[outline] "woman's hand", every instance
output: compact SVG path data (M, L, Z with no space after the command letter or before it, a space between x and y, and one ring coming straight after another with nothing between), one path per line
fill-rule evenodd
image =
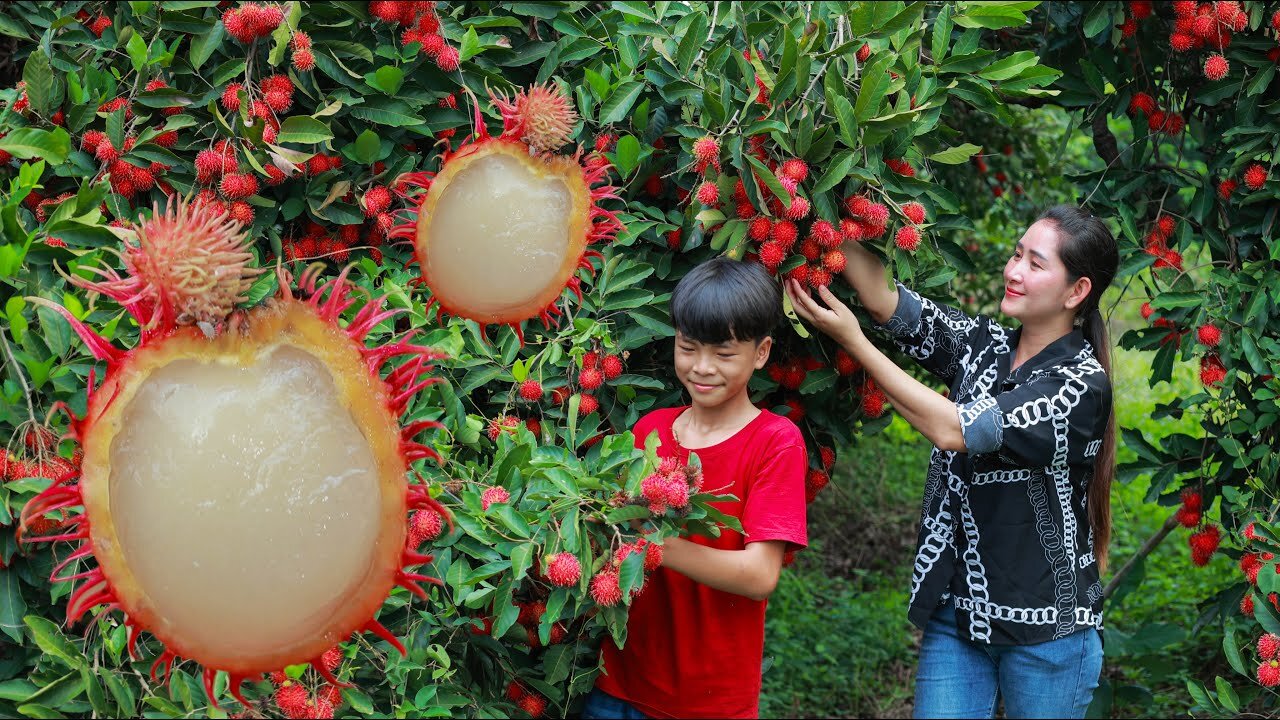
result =
M825 286L820 286L818 290L820 298L827 307L820 306L796 280L787 280L786 289L796 313L804 320L837 341L841 345L847 348L863 337L859 321L852 311L844 304Z

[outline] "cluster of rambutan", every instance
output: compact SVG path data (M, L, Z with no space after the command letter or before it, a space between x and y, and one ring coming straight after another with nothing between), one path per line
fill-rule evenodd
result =
M567 384L552 389L551 398L556 405L563 405L571 400L576 385L579 395L578 417L585 417L599 410L599 400L594 393L608 381L616 380L623 373L624 367L622 358L614 354L601 355L598 351L593 350L585 353L582 360L582 367L576 370L576 381L574 375L574 366L570 366ZM542 384L532 379L527 379L518 386L518 394L524 401L535 402L542 400L544 392Z
M517 427L521 425L522 421L518 416L504 414L489 420L486 433L490 439L495 442L504 431L514 433ZM523 423L535 437L541 437L541 422L536 418L526 418Z
M78 447L70 460L57 455L57 437L44 426L33 425L25 430L20 430L21 441L15 444L21 447L23 451L16 451L0 448L0 482L28 478L42 478L62 483L77 474L83 454ZM56 521L44 519L41 530L54 526Z
M368 9L371 15L381 21L405 27L401 36L401 45L420 44L422 53L432 58L442 71L451 72L457 70L461 54L458 49L449 45L441 32L441 23L435 9L436 3L427 1L414 1L374 0L369 3Z
M282 249L285 260L323 259L338 265L344 264L350 260L352 248L364 244L369 245L370 256L377 262L381 263L382 257L381 245L384 241L384 236L375 225L362 234L363 226L359 224L340 225L335 231L309 219L302 225L299 234L287 237L282 242Z
M1240 609L1245 616L1254 617L1255 609L1252 591L1258 586L1258 576L1261 570L1268 567L1273 571L1280 573L1280 567L1273 563L1277 555L1263 548L1255 551L1256 544L1262 539L1257 530L1256 522L1248 522L1242 532L1242 553L1239 560L1239 567L1250 586L1241 600ZM1280 594L1271 592L1267 594L1267 599L1276 611L1280 613Z
M1134 94L1128 107L1128 112L1131 116L1141 112L1146 116L1148 129L1152 133L1163 133L1171 136L1179 134L1185 129L1185 121L1180 114L1171 110L1164 110L1159 108L1154 98L1148 93L1140 91Z
M1271 633L1267 633L1258 638L1256 645L1259 661L1256 673L1257 681L1265 687L1274 687L1280 684L1280 656L1280 636ZM1251 599L1251 593L1245 596Z
M1193 564L1200 566L1206 565L1218 549L1221 539L1221 530L1215 523L1203 523L1203 500L1199 491L1189 488L1182 492L1183 503L1176 514L1177 521L1185 527L1201 527L1187 538Z
M632 554L643 554L643 571L646 576L661 566L663 558L662 546L640 538L631 543L624 543L614 551L612 558L593 576L589 584L589 593L594 601L602 607L613 607L619 604L623 598L620 581L620 570L623 562ZM643 583L630 591L633 597L643 589ZM672 461L670 467L675 468L674 459L667 459ZM668 466L667 460L663 461L663 468ZM685 470L694 471L691 465Z
M545 714L547 707L547 701L542 695L528 688L522 683L517 680L512 680L508 686L506 695L521 710L533 718L540 718Z
M1177 0L1171 4L1174 20L1168 44L1176 52L1182 53L1206 47L1222 50L1231 44L1233 32L1244 30L1248 24L1248 13L1243 10L1241 3L1234 0L1223 0L1197 3L1193 0Z
M1149 321L1153 327L1170 329L1169 333L1161 339L1161 344L1171 343L1179 343L1187 330L1179 327L1173 321L1168 318L1157 315L1150 302L1144 302L1141 308L1141 315L1143 319Z
M131 134L125 137L120 148L115 148L105 133L97 130L89 130L81 137L81 149L93 155L100 162L102 169L107 175L113 192L130 199L139 194L158 187L169 196L174 192L172 186L156 177L168 171L170 166L154 161L150 162L147 167L141 167L125 160L121 157L132 150L137 138Z
M987 159L982 155L978 154L971 157L970 161L975 167L980 175L989 178L991 194L996 198L1004 197L1009 181L1009 177L1002 169L988 176L989 169ZM1002 149L1002 154L1007 157L1012 157L1014 153L1014 146L1010 143L1006 143ZM1013 183L1011 188L1014 195L1022 195L1024 191L1021 183Z
M700 466L692 464L682 466L677 459L668 457L662 460L657 470L642 481L640 497L654 515L664 515L669 508L679 512L687 508L691 495L696 493L701 489L702 476Z
M285 14L283 7L277 4L247 2L240 6L224 10L221 20L227 33L242 44L248 44L258 38L267 36L274 32L284 20Z
M1176 220L1171 215L1161 214L1156 219L1146 241L1145 251L1157 258L1154 265L1154 269L1172 269L1181 271L1183 259L1181 253L1169 247L1169 242L1173 237L1177 228Z
M96 37L100 38L105 30L113 25L111 18L100 12L96 16L91 16L86 10L82 9L76 13L76 20L85 25Z
M278 709L288 718L299 720L307 718L318 719L334 718L336 710L343 703L340 689L333 685L326 685L313 695L301 682L289 678L282 672L269 673L269 679L276 687L273 698ZM321 662L330 674L334 673L340 665L343 658L342 651L337 645L322 654Z
M762 105L767 109L771 107L768 88L758 73L754 77L754 81L757 88L757 93L754 99L756 103ZM743 51L744 58L749 62L754 58L758 60L763 59L758 51L748 49Z

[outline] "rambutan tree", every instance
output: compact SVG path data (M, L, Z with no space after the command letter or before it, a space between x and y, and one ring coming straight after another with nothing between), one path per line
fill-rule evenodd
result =
M664 306L674 285L693 265L722 253L763 263L773 273L824 286L844 267L843 241L865 242L915 288L945 297L956 274L993 272L956 237L973 234L981 200L949 179L959 168L998 160L986 125L1016 125L1007 104L1047 102L1061 73L997 34L1024 25L1036 3L673 3L169 2L9 3L0 14L0 32L20 38L21 83L0 93L1 156L0 337L4 359L4 484L0 520L20 531L0 535L1 712L31 715L246 713L321 715L568 715L595 681L599 642L625 639L626 607L670 535L734 529L692 467L661 467L626 431L645 411L683 401L670 364L672 328ZM108 511L77 503L80 482L94 476L87 389L173 333L238 347L251 341L257 308L316 291L318 311L379 359L406 341L432 349L431 385L413 362L394 358L380 369L402 428L411 510L386 519L426 590L393 589L375 614L385 633L334 638L334 649L246 681L196 648L173 655L98 568L94 547L24 541L86 533ZM826 486L837 448L888 423L885 397L847 355L794 322L781 331L771 364L751 384L753 399L796 420L809 442L809 499ZM250 273L227 314L184 313L173 286L201 294L191 274L147 274L127 250L176 198L235 227L248 242ZM512 246L481 243L525 212L538 242L567 247L548 268L561 287L539 286L544 274L512 271ZM327 299L347 286L354 295L382 298L394 316ZM101 582L70 604L91 619L65 624L73 585L50 576ZM151 288L148 309L167 308L160 332L124 288ZM189 244L160 244L157 258L187 261Z

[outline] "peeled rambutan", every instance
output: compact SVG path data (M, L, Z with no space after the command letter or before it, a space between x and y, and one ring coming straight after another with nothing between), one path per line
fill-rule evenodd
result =
M579 156L558 156L544 150L563 145L572 126L567 98L551 99L556 90L549 86L518 95L514 100L494 99L503 116L504 130L499 137L490 136L476 107L476 131L458 149L446 152L438 173L418 172L402 178L407 186L427 189L413 199L417 218L393 228L387 237L413 240L424 283L443 312L470 318L481 324L508 324L522 337L521 321L539 316L548 328L561 311L555 304L566 288L580 296L578 269L594 272L590 259L600 255L588 245L609 242L622 227L614 212L599 208L600 201L615 197L615 187L591 187L606 180L606 168L584 169ZM537 140L536 148L524 139Z
M140 224L121 252L126 274L98 267L99 281L72 281L122 305L142 328L138 346L126 352L115 347L58 305L40 301L61 314L107 370L100 385L90 380L85 414L71 419L69 435L84 449L79 476L54 483L23 507L19 538L52 511L71 510L62 534L32 541L74 541L80 546L52 571L52 580L78 581L66 610L72 623L97 606L124 611L132 656L139 632L149 631L166 646L151 669L168 671L179 654L201 663L211 702L216 672L227 671L232 695L249 707L239 690L243 680L306 661L333 682L321 659L337 639L367 628L403 651L402 645L373 618L397 583L426 598L417 582L429 579L403 570L431 559L404 549L409 509L440 508L421 485L406 482L410 462L436 455L414 438L434 422L400 423L440 354L402 340L373 349L363 343L375 325L399 313L369 301L340 326L338 317L357 303L344 274L318 287L316 272L303 275L295 298L292 280L282 276L277 297L247 310L239 309L258 271L248 267L250 241L230 218L205 205L171 204ZM71 562L92 558L98 564L71 577L61 575ZM383 379L382 368L393 357L404 361Z

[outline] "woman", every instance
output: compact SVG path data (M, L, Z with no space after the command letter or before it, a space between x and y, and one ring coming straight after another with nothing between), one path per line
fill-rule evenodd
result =
M821 305L792 280L786 288L798 315L835 339L863 366L904 418L935 444L927 478L912 585L910 619L924 630L915 694L915 717L993 717L1000 697L1008 717L1084 717L1101 672L1101 574L1110 532L1109 489L1114 472L1114 438L1108 334L1098 308L1101 296L1116 274L1118 258L1115 240L1101 221L1076 207L1061 204L1043 213L1020 239L1005 267L1001 312L1021 323L1013 331L984 316L972 317L885 281L885 266L865 248L848 242L845 276L872 317L893 336L897 344L949 387L949 399L915 380L869 342L852 312L825 287L819 290Z

